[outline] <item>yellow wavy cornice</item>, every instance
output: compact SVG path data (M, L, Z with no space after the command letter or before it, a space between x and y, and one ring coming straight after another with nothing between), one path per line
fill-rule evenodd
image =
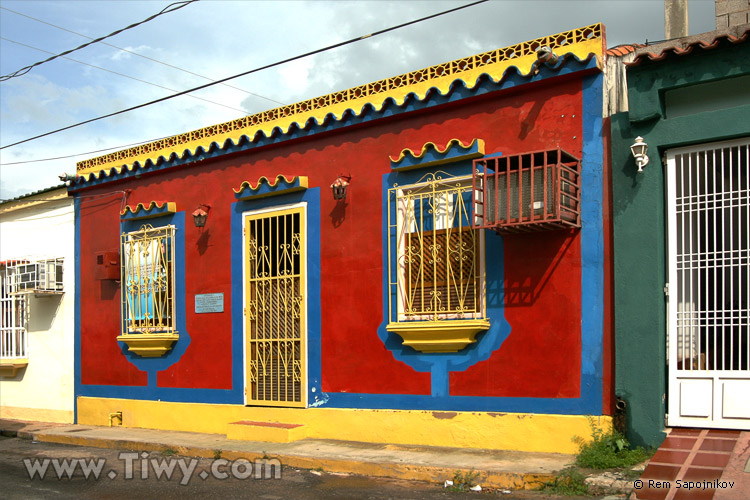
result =
M130 205L126 205L126 206L120 213L121 216L125 216L129 212L134 215L138 215L139 212L147 212L155 208L161 209L166 207L166 212L160 212L159 215L163 215L165 213L174 213L176 210L176 202L163 202L151 201L146 205L139 203L134 207Z
M467 144L464 144L460 139L454 138L447 143L443 149L442 149L433 142L427 142L422 147L420 153L416 153L410 148L404 148L396 158L389 156L390 160L394 163L397 163L404 159L407 154L411 155L413 158L418 159L423 157L430 147L434 149L437 153L442 154L446 153L449 149L455 145L457 145L463 149L468 149L477 144L481 148L483 154L484 141L476 138Z
M272 188L277 186L282 181L288 184L293 184L295 180L300 179L300 185L304 184L303 188L307 186L306 182L301 182L307 177L297 176L292 176L291 179L282 174L279 174L272 183L266 176L261 176L254 187L249 181L244 181L238 188L232 190L237 194L238 194L248 187L253 191L257 191L265 184Z
M78 175L93 174L97 177L110 175L111 168L115 173L136 162L157 161L159 157L169 158L172 153L182 155L186 150L192 154L200 147L207 150L213 142L223 146L228 139L237 144L243 135L253 139L259 132L269 137L277 127L284 134L293 126L303 128L311 119L321 124L330 114L338 121L348 110L358 116L368 104L377 111L382 109L388 98L400 106L411 94L422 100L432 88L445 95L456 81L460 81L469 88L474 88L483 74L497 82L502 80L507 70L513 67L524 76L535 70L536 49L545 46L550 47L561 59L570 54L583 61L593 55L597 57L597 63L601 68L604 49L604 29L601 23L543 37L389 78L225 122L80 162L76 165Z

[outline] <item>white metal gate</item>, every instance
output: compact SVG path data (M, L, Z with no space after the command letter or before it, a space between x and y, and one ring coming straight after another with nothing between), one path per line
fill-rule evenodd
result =
M749 327L750 265L750 138L667 151L668 187L669 310L668 335L669 377L668 425L720 428L750 429L750 331Z

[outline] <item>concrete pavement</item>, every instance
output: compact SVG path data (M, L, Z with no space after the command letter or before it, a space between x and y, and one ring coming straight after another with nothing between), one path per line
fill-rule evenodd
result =
M473 471L479 473L476 482L486 488L519 489L534 489L551 480L564 468L574 461L574 456L562 454L396 445L313 439L305 439L288 443L230 440L224 435L119 427L105 427L27 422L0 419L0 433L11 436L26 437L37 441L112 449L128 449L138 451L162 451L168 449L179 455L209 458L215 458L220 451L221 458L232 460L239 458L254 460L269 457L279 459L283 466L310 469L321 469L328 472L357 474L369 476L443 483L458 471L465 473Z

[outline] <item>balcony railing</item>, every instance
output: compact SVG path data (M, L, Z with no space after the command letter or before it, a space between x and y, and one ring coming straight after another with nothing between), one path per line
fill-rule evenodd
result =
M514 155L485 158L474 160L473 191L474 212L473 227L493 229L500 233L515 233L553 229L580 227L580 160L560 149L555 149Z

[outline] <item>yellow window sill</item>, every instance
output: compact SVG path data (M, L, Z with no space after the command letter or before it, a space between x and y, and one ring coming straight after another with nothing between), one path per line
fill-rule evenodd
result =
M179 334L168 334L159 333L155 334L126 334L118 336L117 340L128 344L128 350L142 357L158 357L162 356L168 352L179 338Z
M389 324L386 329L397 334L403 338L403 344L411 347L418 351L426 353L443 353L458 352L470 344L475 343L477 334L488 329L490 325L489 320L456 320L434 321L414 321Z
M18 371L28 365L28 358L19 358L17 359L4 359L0 360L0 376L5 377L15 377Z

